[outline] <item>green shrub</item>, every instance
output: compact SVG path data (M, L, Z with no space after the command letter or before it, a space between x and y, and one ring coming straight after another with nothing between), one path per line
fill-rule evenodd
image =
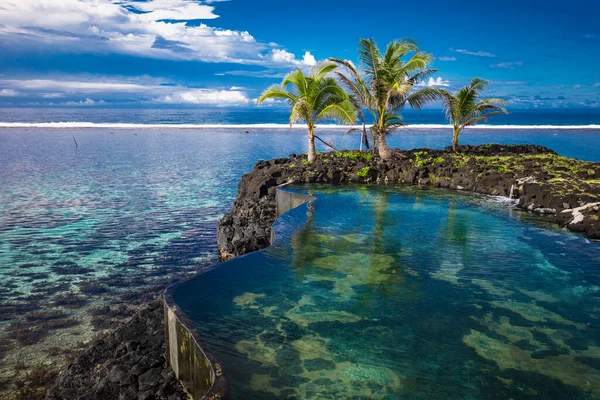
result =
M357 176L363 178L364 178L368 175L370 171L370 167L368 166L366 166L361 169L361 170L357 172Z
M340 158L356 160L371 161L374 157L372 153L366 153L358 151L338 151L332 154L335 154L333 155Z

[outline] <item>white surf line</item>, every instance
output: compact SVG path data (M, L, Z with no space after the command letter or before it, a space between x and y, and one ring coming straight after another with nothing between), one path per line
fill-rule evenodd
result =
M82 122L47 122L35 123L13 122L0 122L0 128L54 128L58 129L79 128L138 129L267 129L290 130L304 130L307 128L302 124L296 124L291 127L287 124L277 124L273 123L261 124L147 124L125 123L104 123ZM593 124L589 125L481 125L466 127L467 130L600 130L600 124ZM451 125L439 124L415 124L398 130L451 129ZM358 127L350 125L322 124L317 126L317 129L338 130L347 130Z

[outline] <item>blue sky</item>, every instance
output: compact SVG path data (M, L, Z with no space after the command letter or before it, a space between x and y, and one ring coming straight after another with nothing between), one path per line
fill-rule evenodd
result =
M488 95L506 97L510 108L600 108L600 1L580 1L530 0L494 2L431 0L427 2L382 1L372 2L349 0L342 2L307 0L295 3L267 0L195 0L3 0L0 4L0 106L151 107L254 107L254 100L263 88L278 81L292 68L308 68L317 61L333 56L355 60L359 37L373 37L381 47L392 39L413 38L422 49L435 55L434 67L439 71L424 85L436 85L456 90L476 75L490 80Z

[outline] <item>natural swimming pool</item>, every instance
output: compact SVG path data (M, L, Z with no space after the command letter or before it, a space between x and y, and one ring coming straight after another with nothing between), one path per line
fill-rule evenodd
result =
M282 216L275 224L277 239L274 246L218 266L179 287L172 294L178 306L195 322L200 334L225 370L233 399L393 399L402 398L419 399L538 398L551 399L600 398L600 246L580 236L560 230L522 212L514 211L508 203L487 197L402 186L308 186L295 189L316 195L314 204L301 206Z

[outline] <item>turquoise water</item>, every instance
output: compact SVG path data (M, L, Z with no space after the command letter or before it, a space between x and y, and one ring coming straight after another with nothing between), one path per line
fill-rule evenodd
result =
M274 246L223 264L179 286L173 293L176 302L194 322L209 348L223 366L234 399L516 399L520 398L571 399L600 398L600 246L572 233L562 231L515 209L502 199L401 186L298 187L318 197L313 205L304 205L284 215L276 224L277 240Z
M41 363L60 367L66 360L61 351L84 345L96 333L131 314L130 306L156 297L164 287L217 261L215 223L232 206L240 177L252 169L256 161L306 152L306 139L304 130L270 129L252 129L250 135L239 129L182 129L176 128L144 129L116 129L99 127L87 129L0 128L0 391L4 382L14 382L16 373L27 373L27 368L17 372L15 365L25 359L28 368ZM461 139L466 143L534 143L546 145L567 156L599 162L600 131L588 130L475 130L466 132ZM426 147L444 148L452 135L446 130L404 130L390 138L390 145L403 148ZM359 146L359 136L324 130L320 135L340 148L351 149ZM43 118L62 117L47 111ZM156 112L151 115L159 122L165 122Z

